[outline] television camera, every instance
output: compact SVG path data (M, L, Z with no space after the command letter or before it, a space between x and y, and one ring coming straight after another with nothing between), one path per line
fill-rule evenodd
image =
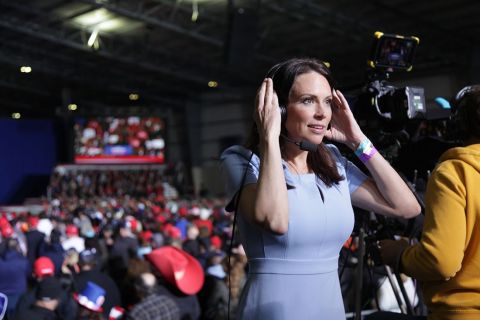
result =
M368 82L365 88L365 93L369 99L369 103L373 106L376 113L384 119L388 119L394 122L403 122L408 119L421 118L426 118L426 109L424 89L420 87L407 86L400 88L394 86L388 83L389 78L391 73L401 71L411 71L413 67L413 60L415 52L420 40L416 37L412 36L408 37L397 35L387 34L377 31L374 35L374 40L370 56L367 62L369 68L368 77Z
M392 73L408 72L413 69L413 60L420 41L418 37L389 34L377 31L374 35L374 40L368 60L367 81L363 87L361 94L357 96L352 109L359 124L385 158L391 163L400 157L400 148L413 140L422 129L421 125L429 127L441 126L442 131L448 124L439 122L426 122L426 120L444 120L449 118L450 112L447 100L440 98L435 99L435 102L427 107L424 88L416 86L410 86L398 87L389 82ZM442 105L440 99L447 103Z

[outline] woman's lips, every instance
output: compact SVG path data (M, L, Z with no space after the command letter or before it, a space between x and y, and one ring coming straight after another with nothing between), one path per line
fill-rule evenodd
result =
M325 126L321 125L308 125L309 130L317 134L322 134L324 132Z

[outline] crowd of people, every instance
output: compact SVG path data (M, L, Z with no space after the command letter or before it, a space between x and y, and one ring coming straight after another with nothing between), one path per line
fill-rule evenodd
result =
M54 170L48 190L50 200L44 199L44 211L39 214L24 212L2 212L0 227L1 234L0 263L0 291L8 297L6 319L226 319L228 310L229 288L231 292L231 313L235 310L244 280L246 259L241 246L234 247L230 262L231 278L227 278L228 261L226 255L231 233L232 216L223 210L224 203L221 199L199 200L180 200L176 190L158 170L89 170L77 171Z

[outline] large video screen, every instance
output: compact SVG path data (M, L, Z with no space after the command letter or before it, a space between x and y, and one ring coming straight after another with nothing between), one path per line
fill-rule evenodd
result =
M132 116L124 118L116 117L94 118L85 118L75 119L74 129L75 133L75 163L80 164L101 164L154 163L158 164L164 163L165 147L165 124L162 118L156 117L139 117Z

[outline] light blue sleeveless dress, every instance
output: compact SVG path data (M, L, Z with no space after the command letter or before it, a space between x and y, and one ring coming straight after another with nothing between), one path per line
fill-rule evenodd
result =
M343 157L334 145L326 145L334 156L340 174L346 178L339 183L329 188L312 173L299 175L289 172L287 165L283 161L283 168L288 191L289 213L289 223L288 232L281 236L272 234L246 221L239 212L237 217L240 239L248 256L249 272L238 310L237 319L248 320L252 319L265 320L345 319L345 313L338 276L338 263L339 251L353 229L354 217L350 196L367 178L355 165ZM249 162L252 152L242 146L234 146L225 150L221 156L221 168L226 184L226 191L230 203L227 209L232 209L244 174L247 169L244 185L256 183L259 175L260 159L254 154ZM323 201L319 188L323 194Z

